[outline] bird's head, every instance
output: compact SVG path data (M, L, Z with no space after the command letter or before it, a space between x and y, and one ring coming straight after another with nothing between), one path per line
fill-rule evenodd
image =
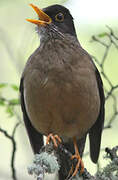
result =
M38 31L40 35L44 37L47 36L53 38L60 37L64 37L66 34L77 37L76 36L75 27L74 28L73 18L68 9L63 6L59 5L53 5L43 9L42 10L36 6L32 4L29 5L34 9L37 14L39 19L37 20L32 19L28 19L26 20L37 25Z

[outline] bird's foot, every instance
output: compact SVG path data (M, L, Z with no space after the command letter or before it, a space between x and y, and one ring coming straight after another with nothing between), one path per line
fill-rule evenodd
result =
M77 159L77 163L75 169L73 163L72 166L66 179L68 180L69 179L70 180L75 176L77 175L79 168L80 170L80 175L82 175L84 171L84 165L82 160L79 154L74 154L76 155L71 156L71 160L75 159L76 158Z
M76 176L76 173L77 175L79 168L80 170L80 175L83 174L84 170L84 165L79 153L77 145L76 138L73 138L74 146L75 150L75 154L71 156L71 160L75 159L76 158L77 159L77 163L75 169L73 163L71 169L69 172L68 176L69 178L71 174L71 178L75 176Z
M58 143L62 143L62 141L58 135L53 135L51 132L47 137L46 144L49 144L50 140L52 140L54 145L57 148L58 147ZM57 142L59 142L57 143Z
M76 158L77 159L77 163L74 171L72 175L73 178L78 172L79 168L80 168L80 175L83 174L84 170L84 164L79 154L80 153L73 155L71 158L72 160ZM73 166L72 167L73 169ZM72 171L72 170L71 169L71 171Z

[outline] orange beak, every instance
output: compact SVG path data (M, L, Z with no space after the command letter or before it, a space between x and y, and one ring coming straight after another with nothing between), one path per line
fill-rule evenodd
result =
M39 18L39 20L29 19L25 19L28 21L32 23L40 26L44 26L51 23L52 21L52 19L45 13L40 9L34 5L32 4L29 5L34 9L37 14Z

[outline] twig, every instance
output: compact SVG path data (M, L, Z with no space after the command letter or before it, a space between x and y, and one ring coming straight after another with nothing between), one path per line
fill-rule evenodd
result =
M113 85L110 79L107 75L104 68L104 65L107 59L107 57L110 52L110 50L113 44L118 50L118 38L115 34L113 30L108 25L107 28L108 28L110 32L108 33L103 33L102 36L92 36L92 42L97 42L101 45L105 47L105 49L101 60L99 60L94 56L92 56L92 57L98 65L100 67L102 76L105 81L107 82L110 87L110 90L106 90L106 88L104 88L106 92L106 101L110 99L111 96L113 99L113 114L106 126L105 125L104 129L110 128L112 123L117 115L118 115L117 102L116 96L113 94L114 90L118 89L118 85ZM108 38L108 43L106 40L105 44L100 38L100 37L103 38L105 37ZM113 40L115 39L116 41Z
M118 85L114 86L112 86L110 90L107 94L106 99L107 100L111 94L112 94L114 90L118 88Z
M11 140L12 144L12 151L11 160L11 164L12 176L13 180L17 180L15 167L14 162L15 162L16 148L17 145L14 137L15 135L16 130L20 123L18 123L20 122L16 123L16 125L15 125L11 136L10 134L9 136L8 132L0 127L0 132L2 132L7 138Z

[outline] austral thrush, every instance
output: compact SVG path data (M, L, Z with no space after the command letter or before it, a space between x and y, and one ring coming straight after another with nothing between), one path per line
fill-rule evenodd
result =
M40 45L29 58L22 75L20 87L21 97L21 103L25 124L34 153L38 153L43 144L43 135L47 135L47 143L51 138L57 147L57 141L63 140L65 146L71 153L75 153L72 158L77 158L78 162L71 175L75 177L80 165L82 174L84 167L81 159L86 139L86 135L89 134L90 144L90 155L93 162L96 163L98 159L100 149L101 137L104 121L104 94L102 81L100 75L89 54L83 49L78 41L73 21L73 18L68 9L60 5L55 5L47 7L42 10L35 6L30 4L38 15L39 19L37 20L27 19L28 21L37 25L37 30L40 37ZM63 173L60 172L60 179L64 180Z

